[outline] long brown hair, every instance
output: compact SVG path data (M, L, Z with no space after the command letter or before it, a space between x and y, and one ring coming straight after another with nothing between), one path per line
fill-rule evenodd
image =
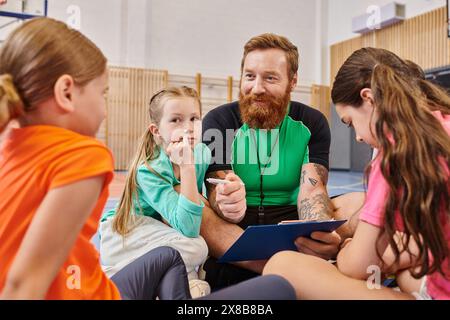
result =
M411 239L419 245L419 251L415 266L418 270L410 269L411 274L416 278L438 271L445 276L442 266L443 262L449 255L449 249L447 244L443 226L450 223L449 177L442 165L442 160L450 168L450 137L431 111L439 111L445 115L450 114L450 98L443 89L423 79L422 74L406 62L391 52L383 49L363 48L353 53L339 70L332 89L332 99L335 104L351 105L356 108L362 106L361 90L368 87L372 90L375 108L378 116L375 135L380 144L381 171L389 186L389 192L385 208L385 224L377 242L386 234L396 258L394 263L398 263L401 251L410 252L408 245ZM403 221L405 237L399 245L393 240L396 229L395 216L397 209ZM388 137L392 136L394 143ZM429 259L430 252L433 260Z
M127 175L124 189L113 222L113 230L123 236L125 236L134 228L136 221L136 213L142 214L142 209L139 202L137 188L138 190L137 174L138 170L141 165L145 165L149 170L158 175L151 167L149 162L157 158L161 151L159 146L153 135L148 127L141 138L135 155L130 165ZM163 108L166 102L170 99L188 97L196 100L201 111L201 103L197 92L191 88L184 86L182 87L172 87L158 91L154 94L150 100L148 111L150 122L159 126L163 113Z
M76 85L82 87L105 72L107 60L100 50L87 38L78 31L70 28L62 22L48 18L35 18L24 23L10 34L1 48L0 57L0 132L2 132L10 120L17 118L36 107L40 103L44 101L53 95L53 87L59 77L65 74L72 76Z

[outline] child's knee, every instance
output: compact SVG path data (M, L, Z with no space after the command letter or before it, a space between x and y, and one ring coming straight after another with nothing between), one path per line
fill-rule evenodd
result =
M263 275L268 274L282 274L288 269L292 268L292 264L293 260L301 258L299 253L292 251L281 251L272 256L268 261L265 266L263 270Z
M208 247L206 242L203 237L200 236L196 238L191 238L191 240L196 249L195 252L197 252L199 255L199 260L201 261L199 264L203 263L206 259L208 255Z
M188 269L201 265L206 259L208 254L208 249L207 245L205 241L201 236L195 238L191 238L182 236L172 241L168 241L167 245L178 250L182 257Z
M171 247L167 246L161 246L163 247L158 247L149 251L147 254L151 254L165 257L175 260L179 258L181 258L180 253L175 249Z

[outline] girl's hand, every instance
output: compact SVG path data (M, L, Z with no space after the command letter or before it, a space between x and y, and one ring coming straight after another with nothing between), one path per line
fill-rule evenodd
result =
M194 165L194 160L193 151L189 141L188 135L183 135L182 141L176 142L172 142L167 146L166 152L172 162L180 166L187 165Z

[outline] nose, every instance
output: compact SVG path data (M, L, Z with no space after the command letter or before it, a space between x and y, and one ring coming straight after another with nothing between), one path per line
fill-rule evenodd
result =
M359 137L361 136L356 135L356 141L362 143L360 142L364 142L363 138Z
M192 134L194 130L194 125L190 120L188 124L187 122L187 124L183 126L183 133Z
M261 78L257 77L252 88L252 93L256 95L259 95L265 93L265 88Z

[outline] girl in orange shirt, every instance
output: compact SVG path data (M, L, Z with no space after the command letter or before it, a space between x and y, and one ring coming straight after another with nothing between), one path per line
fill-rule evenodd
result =
M90 241L97 229L101 213L108 196L108 185L113 175L113 162L110 150L93 138L105 116L105 96L107 91L108 75L105 57L95 45L80 33L53 19L40 18L28 21L12 32L4 44L0 54L0 134L6 129L13 119L19 123L19 128L11 128L1 145L0 158L0 299L137 299L151 299L157 296L167 299L184 299L190 297L184 264L176 251L167 247L147 254L112 281L102 272L98 254ZM137 278L142 279L140 291L135 287Z

